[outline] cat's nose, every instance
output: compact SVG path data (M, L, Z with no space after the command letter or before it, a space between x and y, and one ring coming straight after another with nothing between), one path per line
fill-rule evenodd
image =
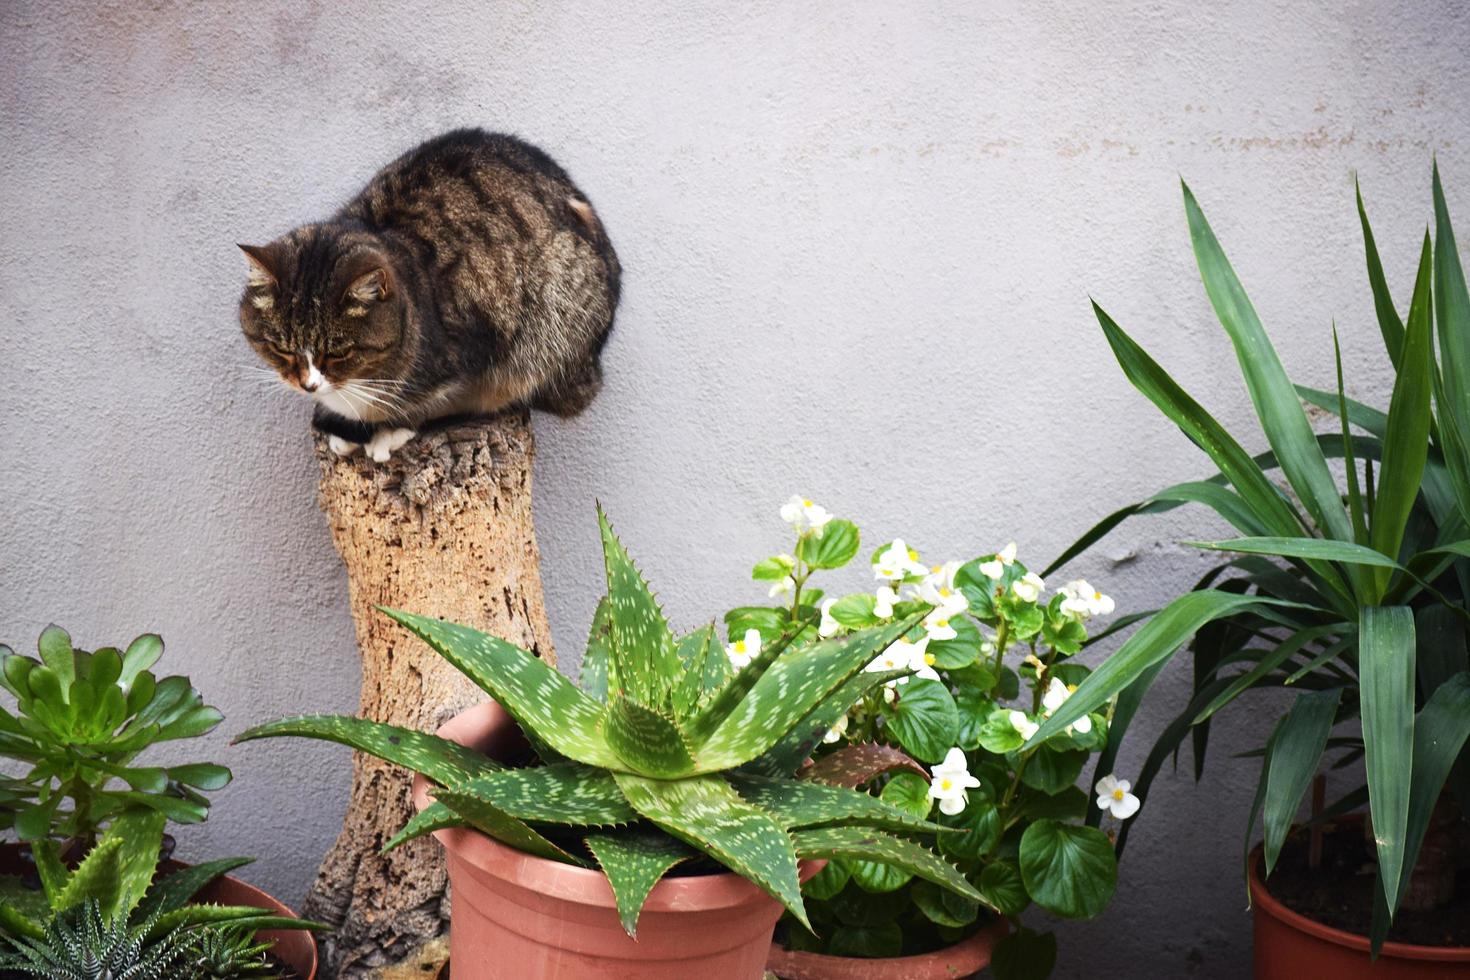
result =
M320 387L320 382L317 377L308 377L302 381L302 386L305 391L310 392L316 392Z

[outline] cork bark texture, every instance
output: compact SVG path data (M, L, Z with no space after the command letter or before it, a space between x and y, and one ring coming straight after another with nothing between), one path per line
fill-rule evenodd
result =
M454 425L414 439L386 463L335 456L318 437L319 502L347 572L351 610L362 660L361 715L376 720L429 732L487 696L419 640L374 609L385 605L468 624L527 648L552 664L556 663L544 607L531 502L533 443L528 416L512 414L489 420ZM361 977L411 956L447 928L447 878L438 842L424 837L383 856L379 848L412 816L408 771L357 753L349 805L340 835L322 862L303 909L305 915L335 926L322 945L327 976Z

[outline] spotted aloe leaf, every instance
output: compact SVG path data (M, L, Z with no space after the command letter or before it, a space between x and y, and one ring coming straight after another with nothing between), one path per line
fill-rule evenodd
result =
M705 692L699 703L689 708L686 725L691 741L701 743L707 739L750 692L760 678L792 646L794 634L783 633L770 641L763 643L760 651L743 669L731 671L727 679Z
M104 913L114 917L127 915L144 897L156 871L165 823L165 815L155 810L132 806L115 816L98 845L112 838L121 841L114 873L117 877L115 902L110 906L101 902Z
M561 862L584 865L585 861L572 855L521 820L512 816L488 801L472 794L442 787L434 791L435 799L457 814L463 822L512 847L523 852Z
M672 778L687 774L694 768L694 761L679 726L671 717L654 708L647 707L627 697L615 694L609 701L603 727L603 737L625 764L620 768L656 778Z
M471 795L489 802L510 816L522 820L577 826L592 826L622 824L638 820L638 814L626 801L609 772L573 763L563 763L489 773L449 788L458 793ZM433 794L439 798L444 794L436 789Z
M586 843L606 875L613 891L622 925L629 937L636 937L637 920L649 894L658 881L675 865L693 856L695 852L681 842L655 830L647 829L615 834L591 834L586 839Z
M432 801L428 806L417 812L402 829L383 845L380 852L385 854L410 841L442 829L464 826L467 822L442 803Z
M636 566L614 533L605 515L599 506L598 515L603 545L611 635L610 675L617 679L617 688L644 705L660 706L668 703L679 671L679 663L670 628L656 600Z
M850 678L808 713L779 741L745 768L771 776L790 776L804 762L851 707L873 690L890 681L909 675L911 671L904 669L882 672L861 672Z
M761 675L749 692L723 720L705 742L694 744L701 771L714 771L738 766L758 757L794 728L804 716L919 620L917 615L890 625L856 633L841 639L828 640L786 654Z
M860 823L867 826L912 831L946 832L950 829L930 822L863 792L823 783L773 778L739 773L728 776L729 782L746 801L770 814L786 828L791 829L830 824Z
M88 901L96 901L103 909L111 911L118 902L122 870L122 839L114 836L99 841L70 875L60 891L48 897L53 911L57 912L80 905Z
M815 828L795 831L792 835L797 853L801 858L854 859L889 865L907 873L923 878L972 900L981 901L983 897L958 870L933 852L917 843L868 828L843 826Z
M442 784L459 783L502 766L484 754L430 734L371 720L344 716L300 716L253 727L235 738L235 742L275 736L300 736L339 743L410 769Z
M585 693L555 669L528 652L509 643L469 627L383 607L383 612L421 638L494 698L529 732L565 757L594 766L620 766L620 761L601 736L599 728L604 706Z
M894 771L908 771L927 779L929 774L919 763L897 748L876 743L861 743L843 746L818 760L799 774L801 778L854 789L882 774Z
M680 639L676 647L683 671L673 692L673 706L676 717L687 718L706 691L718 689L731 675L729 660L719 643L715 627L711 624L688 634Z
M615 678L609 678L611 633L609 600L604 596L597 605L589 632L588 642L580 666L580 687L590 695L599 700L606 700L608 689L618 687Z
M153 914L163 914L185 906L203 887L223 875L253 862L251 857L235 857L216 860L197 865L192 865L159 877L149 888L136 910L135 917L146 919Z
M774 817L743 800L730 785L714 775L673 780L656 780L617 772L615 779L629 802L650 821L668 833L713 858L776 898L804 925L810 926L800 893L797 860L791 837Z

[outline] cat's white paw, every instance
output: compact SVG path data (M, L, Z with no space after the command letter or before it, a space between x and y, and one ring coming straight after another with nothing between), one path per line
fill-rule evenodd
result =
M346 457L351 456L358 452L361 447L359 443L350 441L335 435L329 435L328 444L331 451L338 456Z
M393 452L400 448L416 435L416 431L408 428L385 428L377 431L366 445L365 450L368 456L376 462L385 462L389 460Z

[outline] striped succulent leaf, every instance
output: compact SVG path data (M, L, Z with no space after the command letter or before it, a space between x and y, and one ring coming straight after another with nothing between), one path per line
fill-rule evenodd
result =
M656 600L636 566L614 533L600 506L598 515L603 545L611 630L611 673L618 681L617 688L643 704L661 706L669 702L680 667L669 626Z
M253 858L237 857L216 860L197 865L192 865L159 877L150 887L135 911L135 918L145 919L154 914L163 914L184 907L203 887L223 875L253 862Z
M747 802L769 813L788 830L820 825L857 823L867 826L905 831L949 832L950 828L924 820L866 793L825 783L733 773L726 778Z
M640 815L626 801L609 772L573 763L497 771L450 787L455 793L472 796L486 801L515 819L573 826L608 826L636 821ZM435 790L436 798L443 797L443 791Z
M742 670L732 672L728 679L706 692L697 704L691 707L687 716L686 728L692 741L697 744L706 741L709 737L750 692L757 682L793 644L793 634L784 633L763 646L760 651Z
M682 843L656 830L646 829L617 834L591 834L586 839L586 843L606 875L613 891L621 923L630 937L635 937L637 921L642 908L654 885L675 865L695 855L694 851Z
M957 869L928 849L912 841L862 827L845 826L816 828L795 831L792 836L797 854L802 858L836 858L853 859L887 864L932 882L975 901L982 901L980 894Z
M716 860L753 883L781 902L802 924L810 926L801 897L796 854L790 836L773 816L743 800L730 785L716 776L700 776L674 780L658 780L619 773L614 776L628 801L656 826Z
M427 806L416 813L402 829L385 843L381 849L381 853L386 853L416 838L447 828L464 826L467 822L444 804L439 802L432 802Z
M435 801L442 803L459 816L463 822L507 845L523 852L565 863L585 865L585 861L569 853L518 818L513 817L487 800L472 793L442 787L434 791Z
M611 632L609 600L604 596L597 605L589 632L588 642L582 658L580 669L580 687L597 700L606 700L609 688L616 689L615 679L608 676L611 659Z
M684 736L674 719L655 708L647 707L626 696L614 694L608 704L602 732L607 743L625 763L618 768L657 778L672 778L690 773L694 768L694 761Z
M682 667L682 673L673 691L673 708L677 718L687 718L706 692L719 688L731 675L729 660L720 646L715 626L711 624L686 635L679 640L676 648Z
M251 728L235 738L235 742L275 736L298 736L336 742L410 769L442 784L463 782L485 772L501 768L499 764L482 753L427 733L355 717L318 715L284 719Z
M694 745L700 771L715 771L736 767L758 757L793 729L803 717L866 665L881 651L916 624L921 617L917 615L884 627L865 630L840 639L828 640L788 653L763 673L740 703L721 722L705 742Z
M909 669L859 673L850 678L799 721L794 727L773 746L744 768L770 776L790 776L810 756L826 735L852 707L872 690L887 682L911 674Z
M509 643L469 627L383 607L382 611L420 637L495 699L529 732L568 758L591 765L607 767L622 765L619 759L607 745L599 730L604 708L555 669L528 652Z

